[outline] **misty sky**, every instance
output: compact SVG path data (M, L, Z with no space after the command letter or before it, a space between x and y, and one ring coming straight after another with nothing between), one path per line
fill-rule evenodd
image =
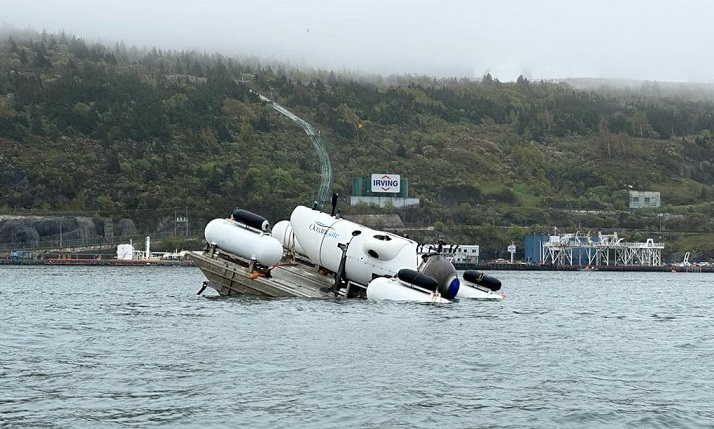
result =
M578 77L626 78L678 82L714 82L714 36L709 23L714 14L714 2L699 0L565 0L411 1L371 0L346 1L338 0L200 0L123 0L119 1L39 0L0 0L0 25L20 29L28 28L56 32L63 30L92 42L114 43L123 41L127 46L217 52L230 56L255 56L262 59L283 61L302 68L345 69L367 73L431 75L437 77L480 77L486 72L503 81L513 80L520 74L532 79Z

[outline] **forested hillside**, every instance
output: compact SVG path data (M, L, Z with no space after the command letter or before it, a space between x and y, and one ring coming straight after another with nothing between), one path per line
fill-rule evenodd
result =
M640 87L580 89L567 82L532 82L522 77L515 83L502 83L487 74L482 81L405 76L389 77L348 75L315 70L303 71L210 54L91 44L73 35L7 34L0 41L0 214L80 213L91 216L134 219L141 230L153 232L176 210L187 213L199 230L210 218L228 215L237 206L263 214L273 222L287 217L296 204L310 204L319 186L320 161L302 129L260 101L252 90L271 97L314 125L327 144L335 175L334 191L348 195L352 176L394 172L409 180L410 195L422 199L419 208L398 211L408 227L435 227L434 233L450 241L475 242L497 254L509 243L535 231L616 231L634 241L651 237L667 241L669 251L695 251L708 258L714 255L712 212L714 101L710 88L646 83ZM627 209L628 189L662 192L663 208L655 211ZM372 208L343 205L343 214L380 211Z

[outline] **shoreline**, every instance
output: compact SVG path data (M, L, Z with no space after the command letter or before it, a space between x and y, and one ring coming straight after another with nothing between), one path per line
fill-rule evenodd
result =
M606 265L589 267L573 265L502 264L478 264L454 263L455 268L460 271L468 270L489 271L581 271L585 272L594 271L621 272L691 272L714 273L714 267L706 267L692 266L686 267L670 265L654 266L642 266L632 265L622 266ZM196 266L193 260L171 260L137 259L131 260L109 259L75 258L50 258L46 259L0 259L0 265L36 265L59 266L181 266L192 267Z
M109 259L73 258L50 258L41 260L33 259L22 259L18 260L4 259L0 259L0 265L23 265L27 266L31 265L58 266L179 266L194 267L196 266L193 260L169 260L137 259L131 260Z
M548 265L526 264L481 264L453 263L457 270L499 271L503 270L518 271L581 271L585 272L596 271L619 272L691 272L714 273L714 267L684 266L667 265L655 266L625 265L612 265L592 266L568 265Z

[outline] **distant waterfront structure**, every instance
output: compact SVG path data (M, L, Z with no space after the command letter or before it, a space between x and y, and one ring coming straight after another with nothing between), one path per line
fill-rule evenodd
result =
M359 177L353 177L352 182L352 192L350 198L350 205L356 205L362 203L375 206L384 207L390 204L395 207L402 207L419 205L420 201L418 198L408 198L409 184L408 179L403 179L397 174L376 174L376 173L367 178Z
M442 256L453 263L462 264L478 264L480 255L480 245L465 245L443 244L441 246L437 244L422 245L421 252L426 253L433 251L439 251Z
M649 239L645 242L626 242L615 233L611 234L598 233L595 237L588 234L583 235L577 232L573 234L551 235L534 235L526 237L526 260L543 264L559 265L602 266L662 266L661 252L664 247L663 243L656 243L653 239Z
M532 234L525 237L525 261L531 263L541 263L545 260L543 248L543 243L549 241L549 236L542 234Z
M629 208L659 208L661 203L660 198L660 192L642 191L637 191L629 190Z

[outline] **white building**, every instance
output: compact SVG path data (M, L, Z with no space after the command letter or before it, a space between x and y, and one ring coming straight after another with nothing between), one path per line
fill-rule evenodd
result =
M446 259L453 263L479 263L480 249L479 245L451 245L445 244L441 246L441 255ZM425 253L431 251L438 251L438 245L432 244L425 245L422 251Z
M660 207L660 192L636 191L630 190L629 193L630 198L629 201L629 208L656 208Z

